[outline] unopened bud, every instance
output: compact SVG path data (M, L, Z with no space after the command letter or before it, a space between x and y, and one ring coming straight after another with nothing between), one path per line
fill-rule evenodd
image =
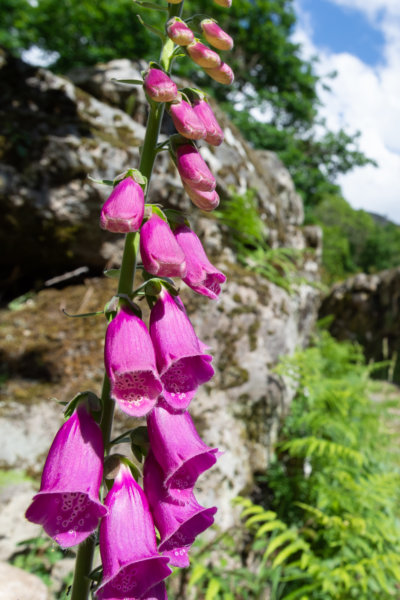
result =
M212 145L217 146L221 144L224 138L224 134L218 123L218 122L211 107L207 101L198 99L194 104L193 109L198 117L204 125L206 130L206 134L204 138L206 142Z
M170 102L175 99L178 93L177 86L169 77L165 72L157 68L150 68L144 79L144 88L147 94L153 101L160 102Z
M190 44L186 48L188 53L190 57L195 63L204 68L213 68L218 67L221 63L221 59L219 55L215 52L199 41L196 40Z
M181 95L179 101L171 104L168 109L176 129L181 135L189 139L200 139L206 137L206 129L204 124L189 103L182 99Z
M102 208L100 218L100 228L116 233L125 233L138 231L141 225L144 214L144 194L141 186L130 177L127 178L118 183L105 203Z
M232 0L214 0L214 3L222 7L226 8L230 8L232 4Z
M205 72L213 79L221 84L230 85L234 82L234 75L232 70L227 63L222 62L219 67L213 68L205 68Z
M220 50L231 50L234 44L232 38L219 26L217 22L212 19L204 19L200 24L205 38L209 44Z
M184 183L201 191L214 191L216 186L216 181L214 177L200 154L195 146L191 144L184 144L177 147L176 152L176 162L179 173Z
M183 181L183 186L186 192L193 203L199 208L204 211L209 212L213 210L218 207L219 203L219 197L218 193L214 190L210 192L200 190L192 187L184 182Z
M190 28L180 19L178 17L174 17L168 21L167 26L167 33L170 39L176 44L182 46L186 46L194 41L194 35Z

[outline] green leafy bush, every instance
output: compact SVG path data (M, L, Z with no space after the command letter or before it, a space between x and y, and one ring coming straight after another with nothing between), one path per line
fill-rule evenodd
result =
M264 505L258 505L245 498L237 499L243 521L242 552L238 555L238 531L225 533L214 545L201 549L195 558L187 586L196 590L195 597L199 600L264 600L267 596L271 600L387 600L400 597L399 444L395 442L398 425L393 405L384 401L370 399L370 368L365 366L360 349L356 346L336 341L323 331L311 347L283 360L278 372L296 382L298 391L282 430L275 461L260 484L264 492ZM387 426L390 415L390 430Z
M293 284L300 283L305 280L297 275L303 254L299 249L281 247L271 248L268 243L268 230L260 216L254 190L249 189L243 195L233 191L230 199L223 204L223 208L214 212L215 216L226 226L230 241L237 254L237 260L243 265L262 275L270 281L291 293Z

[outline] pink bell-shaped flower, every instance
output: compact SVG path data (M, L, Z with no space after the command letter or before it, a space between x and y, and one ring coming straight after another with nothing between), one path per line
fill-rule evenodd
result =
M142 222L144 214L144 195L141 186L128 176L116 185L107 201L103 204L100 217L100 228L116 233L125 233L138 231Z
M144 88L148 96L155 102L172 102L176 97L178 93L176 85L165 72L160 69L154 67L149 69L144 79Z
M64 548L73 546L82 542L97 528L98 520L107 513L107 509L99 502L99 491L102 480L104 447L100 429L82 403L59 430L50 448L43 471L39 493L34 496L32 503L26 512L26 517L29 521L42 525L48 535Z
M232 49L234 44L232 38L219 26L217 22L212 19L203 19L200 24L205 38L207 42L216 48L223 51L230 50Z
M154 525L146 497L144 493L133 477L128 466L121 464L113 485L106 497L105 504L108 509L108 515L101 521L99 536L100 550L103 567L103 580L97 591L97 597L101 600L152 598L158 596L144 595L172 573L167 564L169 559L158 554L157 549Z
M177 99L177 100L170 104L168 111L179 134L189 139L200 139L206 137L206 129L204 124L192 107L189 103L182 99L181 94Z
M230 66L226 63L222 62L219 67L211 68L204 68L205 72L213 79L218 82L225 85L231 85L234 80L234 74Z
M174 234L178 244L184 252L186 259L187 271L186 275L182 280L195 291L212 299L216 299L220 293L221 289L221 284L226 281L225 275L213 266L208 259L203 247L198 237L195 232L185 225L180 225L175 229Z
M192 492L188 495L184 503L174 500L170 495L164 485L163 471L150 451L144 463L143 480L144 490L149 503L155 524L160 534L159 551L164 555L169 557L171 565L181 567L189 567L189 559L188 552L196 537L213 524L217 507L207 508L202 507L196 500Z
M216 146L220 145L224 139L224 134L217 120L211 107L207 101L203 100L197 100L194 104L193 109L199 119L201 120L205 127L206 131L204 138L207 143Z
M190 28L183 21L176 16L168 21L166 29L169 37L175 44L182 46L186 46L190 43L194 41L194 35Z
M154 350L147 328L143 321L139 318L127 307L122 306L115 318L108 324L105 340L105 365L107 374L110 380L111 395L117 402L122 410L129 415L136 417L144 416L153 408L162 389L162 384L158 375Z
M219 66L222 62L220 56L214 51L203 44L200 41L196 40L186 46L187 52L191 59L198 65L204 68L215 68Z
M219 454L217 448L210 448L203 442L198 434L191 418L188 412L176 413L164 402L161 401L147 417L148 433L152 451L163 472L164 484L172 498L182 503L186 502L192 493L193 488L199 476L214 465Z
M177 147L176 152L176 160L177 168L182 179L187 185L201 191L206 191L210 192L215 190L216 185L216 181L213 175L195 146L191 144L182 144Z
M150 318L150 333L156 355L157 365L164 387L163 397L175 410L185 410L196 393L198 386L210 380L214 373L213 369L210 363L212 359L210 355L202 353L204 349L198 339L192 325L180 300L170 295L164 288L151 311Z
M198 190L188 185L184 182L182 182L185 190L192 202L200 209L204 211L209 212L213 210L218 207L220 199L218 193L214 190L210 192Z
M162 277L183 277L186 273L186 267L185 256L177 243L171 230L167 222L157 215L153 213L146 223L142 226L140 238L140 251L141 257L145 270L154 275Z

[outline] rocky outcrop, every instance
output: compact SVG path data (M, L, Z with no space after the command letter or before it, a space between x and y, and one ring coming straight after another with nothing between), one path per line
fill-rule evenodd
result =
M369 275L362 273L349 278L343 282L334 285L329 295L323 300L320 310L320 317L332 316L330 331L337 339L354 341L362 345L367 360L377 362L389 359L394 360L391 376L396 383L400 383L400 268L396 268ZM386 377L389 372L389 367L385 367L375 372L381 376Z
M0 313L3 334L2 371L3 386L0 393L0 436L4 441L0 449L0 465L6 469L25 470L35 479L41 471L44 455L63 416L59 402L69 401L77 392L88 389L99 392L103 373L102 352L105 323L102 316L69 320L59 309L66 308L71 314L100 310L114 293L115 281L89 276L119 262L120 242L98 228L99 207L108 190L85 178L88 172L94 177L111 178L128 167L137 167L138 147L143 140L146 109L142 92L116 86L112 78L136 78L138 66L128 61L118 61L72 74L75 83L3 56L2 74L3 98L1 106L2 160L0 175L2 211L1 236L8 249L1 257L1 277L9 292L20 290L23 281L30 289L36 281L62 275L65 271L86 266L86 281L60 289L46 289ZM220 506L218 521L223 528L234 522L230 500L239 494L252 493L256 474L266 470L278 427L295 391L273 372L279 358L306 343L315 321L320 292L316 287L321 240L318 228L302 228L303 206L287 171L273 153L252 151L224 115L219 114L227 142L217 148L200 148L217 177L221 202L229 202L232 185L238 193L253 187L271 248L287 247L302 250L298 267L301 277L289 292L238 263L226 230L214 216L195 210L183 193L178 175L166 153L159 154L151 187L151 200L186 210L212 261L229 276L219 301L214 303L184 288L182 294L198 336L211 348L216 372L214 379L200 390L190 407L198 428L207 443L224 451L216 467L199 481L199 498L204 504ZM116 430L135 421L117 412Z

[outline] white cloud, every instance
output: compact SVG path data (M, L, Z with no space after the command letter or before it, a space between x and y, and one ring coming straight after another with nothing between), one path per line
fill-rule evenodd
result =
M317 69L321 75L335 70L338 74L336 78L330 81L331 93L321 90L320 96L324 106L321 111L331 129L336 130L342 127L351 132L360 129L361 135L359 142L361 150L368 156L376 160L379 164L379 168L367 167L360 168L340 178L338 182L342 187L346 199L356 208L362 208L385 215L400 224L400 0L329 0L333 3L362 11L383 34L385 43L383 56L380 63L373 67L365 63L357 57L348 53L334 53L325 48L315 47L312 42L312 29L309 15L303 11L299 0L297 7L299 18L299 26L293 38L303 44L303 51L307 57L318 55L319 61Z

